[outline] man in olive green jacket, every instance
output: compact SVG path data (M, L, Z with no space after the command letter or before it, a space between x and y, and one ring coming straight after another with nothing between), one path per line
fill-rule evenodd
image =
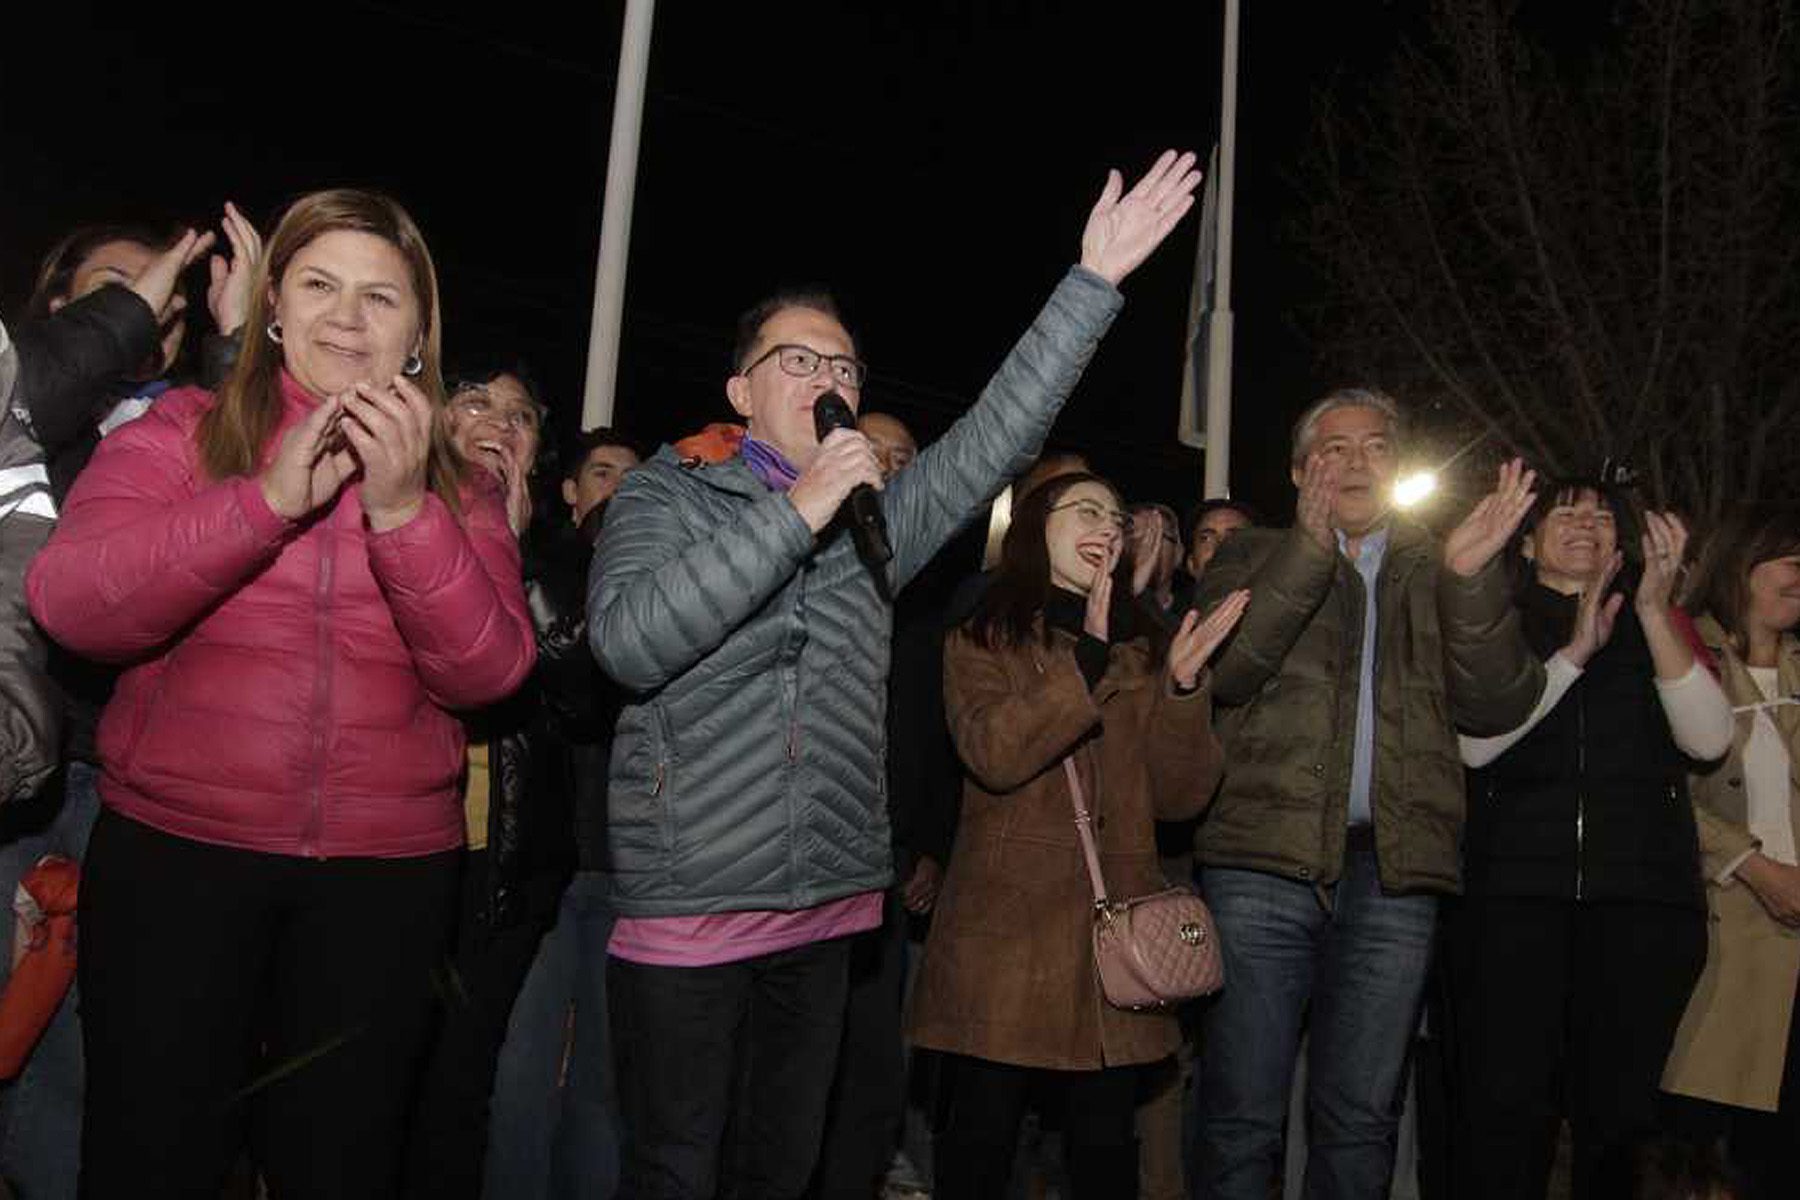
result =
M1226 966L1226 989L1207 1014L1205 1067L1200 1074L1200 1144L1194 1194L1226 1200L1261 1200L1268 1195L1303 1018L1310 1007L1308 1196L1322 1200L1374 1200L1387 1194L1401 1073L1428 966L1438 894L1457 890L1464 787L1456 733L1504 733L1525 721L1543 688L1543 668L1522 639L1498 555L1530 505L1532 475L1515 462L1501 469L1499 485L1443 543L1389 514L1401 422L1394 403L1377 391L1353 389L1331 394L1308 409L1296 425L1292 469L1300 500L1294 529L1243 531L1220 550L1204 575L1197 601L1203 612L1241 587L1251 590L1250 609L1212 668L1227 773L1195 840L1203 889L1219 925Z

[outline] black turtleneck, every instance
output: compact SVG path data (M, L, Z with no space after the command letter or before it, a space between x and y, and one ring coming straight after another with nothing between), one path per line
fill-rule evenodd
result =
M1075 659L1091 692L1105 675L1109 654L1109 644L1085 630L1087 600L1085 596L1053 585L1045 604L1044 617L1047 629L1067 632L1076 638ZM1116 608L1109 620L1109 626L1120 616Z

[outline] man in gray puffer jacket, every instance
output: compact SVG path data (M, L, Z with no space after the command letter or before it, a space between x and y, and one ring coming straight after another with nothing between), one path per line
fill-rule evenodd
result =
M726 1163L746 1196L799 1196L814 1166L841 1027L849 935L877 925L891 871L884 782L884 713L892 615L887 601L1013 476L1027 468L1122 301L1115 286L1159 244L1191 204L1193 156L1167 153L1127 195L1113 172L1082 236L1082 255L971 410L879 496L895 553L882 588L834 517L854 486L883 487L872 447L852 429L816 439L811 408L833 390L857 406L865 371L827 296L786 294L753 309L743 322L727 396L749 425L738 452L713 463L664 450L630 476L612 501L590 578L590 640L603 669L635 695L618 724L609 781L609 848L619 920L610 949L608 987L627 1146L621 1197L711 1197L719 1185L722 1134L730 1117L736 1136Z

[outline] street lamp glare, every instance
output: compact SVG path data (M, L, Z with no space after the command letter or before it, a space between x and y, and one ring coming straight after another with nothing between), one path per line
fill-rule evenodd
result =
M1435 472L1428 470L1422 470L1404 476L1395 483L1393 493L1394 503L1402 509L1411 508L1421 503L1434 492L1438 484L1438 479Z

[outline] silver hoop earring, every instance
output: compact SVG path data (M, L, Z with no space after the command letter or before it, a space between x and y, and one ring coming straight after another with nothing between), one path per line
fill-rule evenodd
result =
M402 367L402 373L409 377L415 377L421 373L423 365L420 356L415 353L409 356Z
M276 344L282 344L283 338L283 332L279 320L271 320L266 327L265 332L270 341Z

